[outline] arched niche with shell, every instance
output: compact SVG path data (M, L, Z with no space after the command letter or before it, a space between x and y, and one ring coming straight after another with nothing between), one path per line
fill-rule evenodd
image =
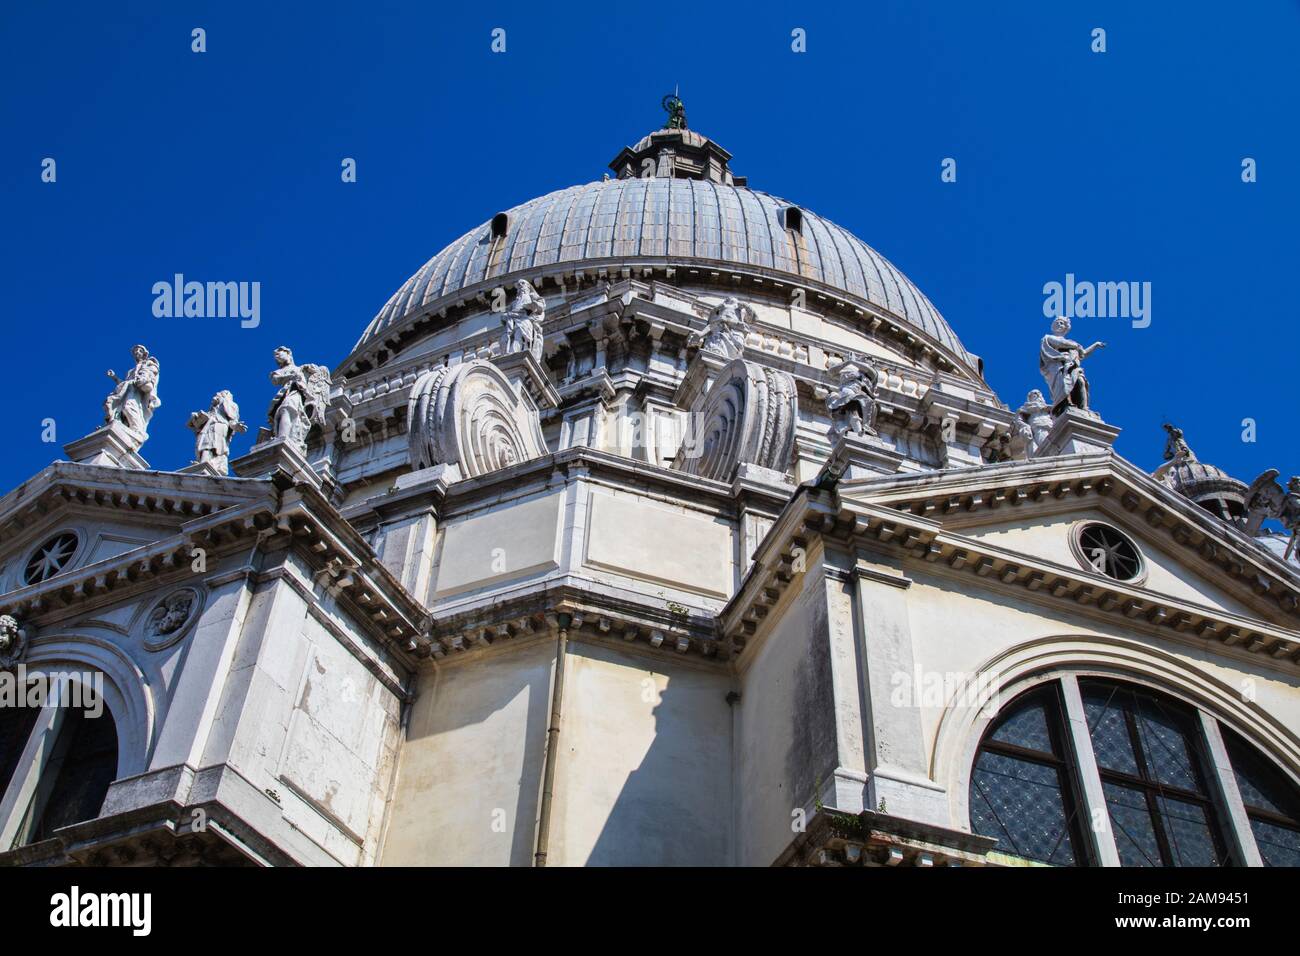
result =
M449 367L445 366L424 372L415 382L408 401L408 442L411 467L417 470L442 465L456 467L456 478L473 478L547 453L540 427L537 408L530 396L515 387L497 366L488 361L476 360Z
M798 416L795 379L788 373L763 366L738 358L721 367L710 387L692 402L684 441L672 466L687 473L725 482L733 481L738 465L743 463L786 475L792 461Z

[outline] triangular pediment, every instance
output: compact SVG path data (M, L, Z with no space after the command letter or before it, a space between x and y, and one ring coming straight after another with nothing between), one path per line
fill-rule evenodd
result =
M862 513L859 521L889 538L939 550L954 564L975 563L984 574L1015 582L1031 581L1031 587L1049 587L1059 580L1061 592L1130 607L1161 620L1184 607L1203 607L1234 616L1255 618L1289 630L1299 627L1300 567L1286 563L1237 528L1218 519L1116 455L1100 453L910 475L892 475L841 482L836 489L841 507ZM1117 529L1138 547L1142 573L1125 578L1099 572L1081 552L1079 528L1095 522ZM889 527L891 514L901 517L896 530Z
M0 499L0 593L40 583L56 565L58 576L102 564L176 534L188 523L266 496L270 481L147 471L58 461Z

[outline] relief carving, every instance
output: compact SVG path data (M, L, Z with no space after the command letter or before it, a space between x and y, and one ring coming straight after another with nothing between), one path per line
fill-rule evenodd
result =
M454 466L460 478L476 477L547 453L536 409L530 398L519 393L504 373L491 362L476 360L451 367L443 366L426 371L415 382L408 401L408 442L410 463L413 471L441 465Z

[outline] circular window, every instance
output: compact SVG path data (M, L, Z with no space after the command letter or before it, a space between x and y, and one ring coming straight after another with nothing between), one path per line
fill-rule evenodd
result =
M1138 578L1145 572L1141 554L1136 545L1128 536L1111 526L1099 523L1085 523L1077 526L1072 537L1072 543L1077 557L1085 567L1116 580L1128 582Z
M42 582L56 575L65 569L76 552L80 540L74 532L66 531L52 537L36 549L29 559L25 567L23 578L25 584L34 584Z

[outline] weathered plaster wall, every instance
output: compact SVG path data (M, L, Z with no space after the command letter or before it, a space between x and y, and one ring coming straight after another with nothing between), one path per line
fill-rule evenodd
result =
M777 606L759 644L741 664L736 756L736 800L737 864L766 866L795 838L793 811L801 808L811 817L818 792L833 774L837 763L837 731L834 715L834 693L825 592L820 577L803 575L800 589L790 588L790 602Z
M732 678L720 668L648 659L594 644L570 642L552 829L553 865L726 865L730 860L732 714L726 699Z
M429 667L422 675L411 710L380 861L382 865L527 865L532 863L555 648L554 641L544 638L511 646L506 652Z

